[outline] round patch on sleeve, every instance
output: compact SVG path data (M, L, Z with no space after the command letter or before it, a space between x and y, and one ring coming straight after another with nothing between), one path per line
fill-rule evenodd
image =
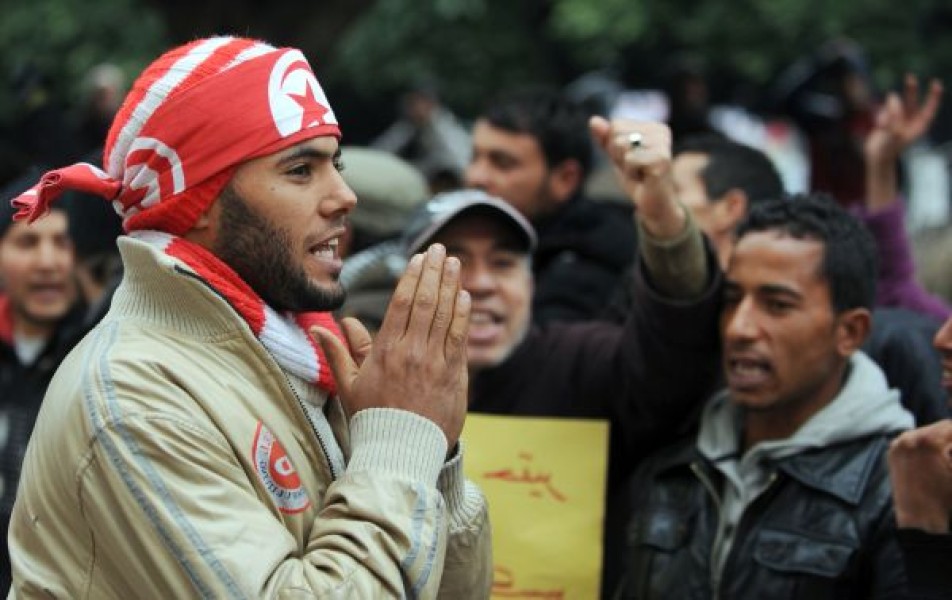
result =
M298 474L282 445L264 424L259 422L254 436L252 456L256 472L280 511L286 514L298 513L308 508L311 504Z

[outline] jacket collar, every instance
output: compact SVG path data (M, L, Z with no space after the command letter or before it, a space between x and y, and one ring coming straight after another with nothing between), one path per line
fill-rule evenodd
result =
M813 450L781 459L777 463L777 468L803 485L834 496L853 505L858 505L869 483L870 477L886 453L887 440L885 435L878 434L822 449Z
M886 451L888 440L884 434L875 434L870 436L790 456L776 461L776 468L802 485L835 497L852 505L858 505ZM710 460L700 454L693 438L669 448L657 456L656 472L660 475L688 468L696 462L710 475L716 472Z
M227 300L199 278L174 262L163 258L160 252L144 242L122 235L117 242L124 264L124 276L113 297L109 313L116 318L130 318L147 320L155 326L174 330L191 337L216 338L238 336L251 332L247 324L230 305Z

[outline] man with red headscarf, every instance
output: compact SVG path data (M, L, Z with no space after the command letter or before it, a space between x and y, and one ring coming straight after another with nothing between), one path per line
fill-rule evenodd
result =
M9 537L16 597L170 598L177 597L486 597L491 580L489 528L481 492L463 479L458 441L464 418L467 383L465 349L470 300L459 288L459 262L437 244L411 260L374 344L358 322L345 320L341 331L328 313L343 300L337 244L356 198L338 174L340 131L330 105L302 53L246 39L215 36L168 51L141 74L113 122L105 146L103 170L83 163L50 172L15 201L20 219L39 219L62 190L78 189L112 201L130 235L119 240L126 274L107 316L66 359L52 381L26 455Z

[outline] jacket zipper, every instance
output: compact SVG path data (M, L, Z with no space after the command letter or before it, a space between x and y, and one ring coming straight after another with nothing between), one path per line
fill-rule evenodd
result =
M728 578L724 577L731 563L731 556L736 553L738 546L736 542L746 534L745 525L751 521L751 509L756 505L763 502L773 488L778 478L778 473L775 471L769 475L767 484L759 495L744 511L734 533L734 542L728 555L724 560L724 568L721 575L721 582ZM720 589L713 589L713 598L716 600L721 597Z
M718 530L720 530L723 517L723 509L722 500L714 487L713 483L701 467L697 461L691 463L690 468L694 473L713 500L717 510L718 520ZM720 597L715 575L716 564L710 564L709 581L713 600L717 600Z
M336 480L338 476L330 459L328 448L324 440L312 419L308 410L300 396L298 395L286 373L279 367L283 375L288 387L297 401L299 406L317 439L322 451L331 476L331 480ZM329 397L327 401L332 401Z
M287 375L277 362L274 356L261 343L261 347L278 366L278 368L284 376L286 384L292 393L317 439L323 453L332 480L336 480L338 476L330 459L330 455L326 444L313 421L303 401L297 393L293 385ZM226 297L213 287L210 283L200 276L188 270L182 268L178 265L174 265L173 269L180 274L200 282L223 300L234 310L236 314L240 314Z

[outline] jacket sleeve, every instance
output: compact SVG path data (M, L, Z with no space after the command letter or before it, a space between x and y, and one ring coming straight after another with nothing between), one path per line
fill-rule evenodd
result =
M901 307L932 316L942 322L952 315L952 308L942 300L928 293L916 279L914 260L905 226L902 202L897 199L894 203L877 212L860 211L859 216L872 234L878 247L879 273L877 294L879 305Z
M870 587L866 596L871 599L880 600L924 600L928 598L915 592L912 587L897 534L895 515L891 505L878 518L874 534L862 550L868 556L867 569L863 574Z
M922 598L948 599L952 598L952 546L952 534L931 534L917 529L898 529L897 536L909 579L911 592Z
M468 539L458 533L447 540L451 524L446 501L436 485L445 454L445 439L435 424L403 411L376 409L359 412L351 421L352 455L346 471L328 486L323 498L311 497L318 509L301 548L280 518L261 500L229 443L217 429L198 418L186 419L177 414L124 414L102 422L77 477L81 510L89 530L97 540L94 560L116 572L119 597L312 598L435 598L441 582L448 541L452 544L453 560L459 560L459 542ZM488 547L473 541L467 558L479 566ZM484 518L467 521L476 540L487 526ZM482 590L472 581L471 596Z
M489 598L493 576L491 549L491 532L485 499L477 486L463 477L462 455L461 451L445 465L438 479L438 486L448 504L449 538L442 579L438 598L449 600L472 598L476 599Z
M621 327L610 325L617 331L611 335L587 336L594 339L585 341L585 353L603 358L590 361L594 368L588 380L588 392L606 403L613 420L613 456L623 456L627 460L636 460L666 443L694 421L693 417L719 381L720 365L718 322L723 277L708 244L701 243L699 249L707 263L703 273L707 276L699 294L695 290L688 299L672 299L656 289L643 256L628 281L629 288L623 311L624 321ZM684 243L690 245L698 242L701 235L695 228L693 235L695 239L685 238ZM682 252L672 247L671 252Z

